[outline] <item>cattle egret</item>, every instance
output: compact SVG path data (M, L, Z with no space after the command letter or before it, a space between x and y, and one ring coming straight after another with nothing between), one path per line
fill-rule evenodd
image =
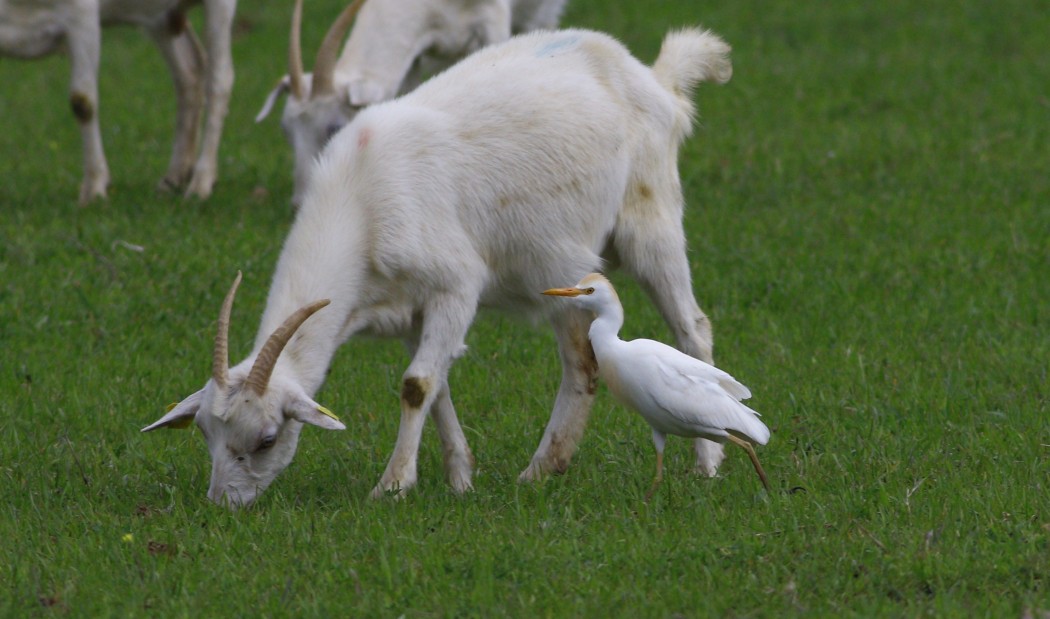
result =
M641 414L652 428L657 457L656 476L646 498L648 502L662 478L664 444L667 434L693 438L699 437L722 443L729 440L746 450L764 487L769 490L768 481L750 442L766 444L771 433L759 418L759 414L740 402L752 396L750 391L726 372L659 342L646 339L624 341L617 335L625 320L622 306L611 283L602 275L593 273L584 277L575 287L547 289L542 294L570 298L572 302L596 315L589 329L589 337L599 368L599 375L618 399Z

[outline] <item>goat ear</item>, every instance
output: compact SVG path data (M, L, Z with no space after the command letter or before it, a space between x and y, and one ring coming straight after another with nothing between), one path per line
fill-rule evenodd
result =
M264 103L262 108L255 118L256 123L262 122L269 114L272 110L279 96L290 91L290 78L286 74L283 78L281 78L268 95Z
M186 398L182 402L169 406L165 415L151 425L142 428L141 432L148 432L163 427L171 429L179 429L188 427L192 422L199 409L203 391L203 389Z
M300 396L292 405L286 408L285 415L300 422L331 430L345 430L346 426L329 410L306 396Z

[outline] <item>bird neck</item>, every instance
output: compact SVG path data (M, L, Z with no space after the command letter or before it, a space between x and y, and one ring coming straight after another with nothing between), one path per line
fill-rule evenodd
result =
M622 307L618 303L613 305L607 305L598 312L589 329L589 337L596 354L600 354L599 349L606 345L620 341L618 334L623 325L624 315Z

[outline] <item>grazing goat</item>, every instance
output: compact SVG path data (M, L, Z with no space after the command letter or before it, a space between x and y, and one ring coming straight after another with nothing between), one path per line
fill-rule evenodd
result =
M597 366L587 337L591 315L538 294L553 285L576 280L601 266L604 259L620 264L645 288L672 329L681 350L710 363L713 344L709 322L693 298L682 223L683 201L677 167L677 146L691 132L693 86L704 80L725 81L730 78L729 47L714 34L691 29L669 34L652 69L643 65L612 37L585 29L530 33L481 50L401 98L364 109L325 148L278 261L253 351L238 366L227 368L227 329L235 282L220 313L211 380L143 431L197 422L207 440L213 463L209 498L235 506L250 504L292 459L303 422L332 430L345 427L314 400L339 345L358 333L402 338L413 357L401 380L401 421L394 452L372 495L406 490L417 481L417 453L426 413L433 415L443 446L448 481L457 493L471 489L473 458L453 408L447 376L480 304L533 318L547 316L555 330L563 371L550 422L522 480L566 470L584 428L596 388ZM709 473L721 462L721 446L708 442L697 455Z
M362 0L349 4L331 26L318 51L312 74L304 73L300 41L301 2L295 6L290 42L289 74L281 78L266 100L256 119L258 123L269 115L279 95L289 93L280 123L295 155L293 205L300 205L312 164L332 135L351 121L361 108L411 91L429 76L437 73L481 47L502 41L517 33L556 27L566 0L368 0L362 7ZM337 57L338 49L352 22L353 27L341 55Z
M51 54L64 46L70 55L72 68L70 102L82 134L84 173L78 201L85 204L96 198L105 198L110 177L103 149L98 117L98 77L102 26L113 24L131 24L143 27L161 52L173 76L177 97L176 130L171 160L162 182L163 186L178 187L189 181L185 194L203 198L210 195L215 180L218 147L234 77L231 52L231 28L237 0L0 0L0 53L29 59ZM184 14L187 8L194 3L203 3L206 17L207 59ZM207 87L207 113L200 154L197 158L198 127Z

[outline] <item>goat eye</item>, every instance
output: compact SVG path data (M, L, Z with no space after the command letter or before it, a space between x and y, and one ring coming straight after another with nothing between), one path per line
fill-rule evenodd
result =
M332 123L327 126L325 130L325 142L329 141L332 137L342 129L343 125L341 124Z
M264 438L258 447L256 451L260 451L268 449L274 445L276 441L276 436L271 435Z

